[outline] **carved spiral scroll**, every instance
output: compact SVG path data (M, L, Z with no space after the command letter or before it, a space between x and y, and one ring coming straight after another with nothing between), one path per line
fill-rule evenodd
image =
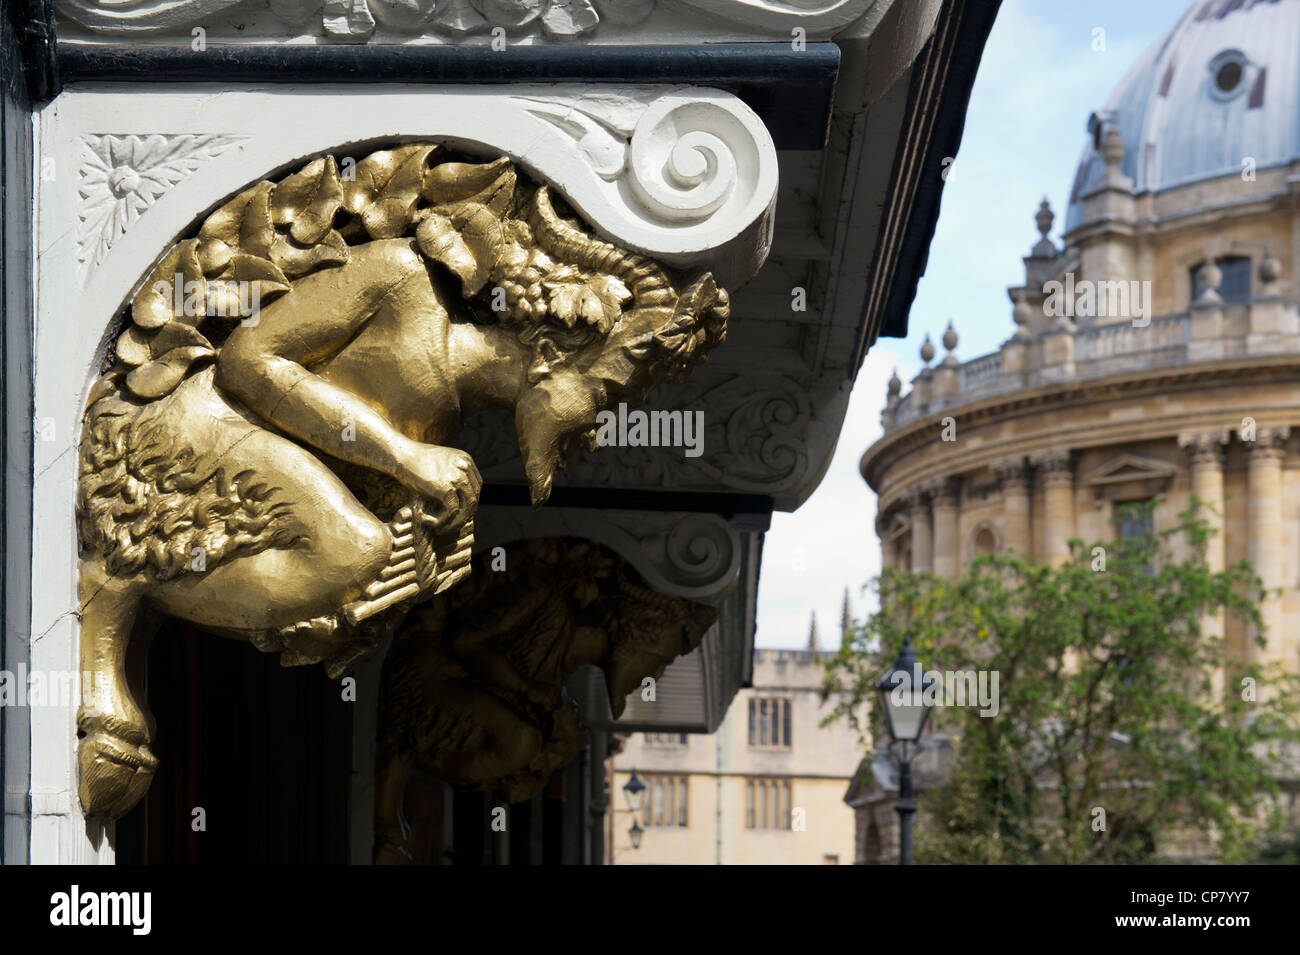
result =
M701 590L714 589L736 573L739 560L739 540L730 526L723 519L704 515L691 515L680 520L668 533L665 543L668 566L662 569L679 585Z
M674 92L653 101L640 118L630 140L631 173L627 181L645 207L661 219L678 223L700 221L713 215L729 202L738 210L750 199L751 190L744 184L753 182L762 161L755 138L734 113L715 103L691 98Z

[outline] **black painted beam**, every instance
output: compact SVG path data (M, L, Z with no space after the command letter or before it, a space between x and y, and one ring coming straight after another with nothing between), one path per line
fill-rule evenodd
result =
M739 529L749 531L764 531L768 529L774 505L771 497L759 494L643 490L600 487L590 488L555 486L545 507L614 509L714 514L735 522ZM511 484L485 484L480 495L480 506L509 506L530 507L531 503L527 486Z
M201 54L184 47L123 43L93 45L61 40L55 47L59 79L64 84L84 82L215 82L231 87L244 84L289 83L391 83L486 84L533 82L684 83L721 88L734 93L764 120L779 150L816 150L824 147L841 51L834 43L812 43L796 52L789 43L712 44L691 46L517 46L498 53L487 46L387 46L380 44L323 44L311 46L210 44Z

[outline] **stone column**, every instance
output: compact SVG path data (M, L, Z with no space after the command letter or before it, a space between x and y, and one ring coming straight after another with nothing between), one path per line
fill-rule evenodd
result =
M911 511L911 551L912 563L910 569L914 572L933 570L933 544L929 497L928 491L918 488L908 491L908 501Z
M889 529L892 523L886 514L882 514L877 517L875 528L881 548L881 567L882 571L887 568L894 567L897 561L897 549L896 544L889 535Z
M1028 475L1023 456L996 463L993 468L1000 485L1002 496L1002 519L1005 549L1017 551L1026 556L1031 556L1033 550L1030 529L1030 499Z
M1225 430L1180 435L1179 444L1188 452L1190 461L1192 493L1203 504L1199 514L1206 520L1212 532L1206 546L1206 561L1210 572L1221 572L1226 565L1226 545L1223 518L1225 504L1223 470L1224 447L1229 439L1229 433ZM1202 634L1207 637L1225 638L1223 613L1205 614L1201 620ZM1219 666L1211 675L1212 701L1219 702L1223 699L1225 674Z
M960 569L960 559L958 535L959 500L960 481L954 478L939 480L932 486L933 528L933 549L932 560L934 572L944 578L955 579Z
M1053 449L1033 455L1030 462L1038 468L1044 500L1044 523L1039 556L1045 563L1058 564L1067 561L1070 555L1069 541L1074 535L1074 495L1072 466L1068 449Z
M1284 643L1282 598L1273 592L1282 586L1282 464L1290 428L1258 428L1254 441L1245 442L1249 450L1248 492L1250 560L1269 594L1259 607L1266 630L1267 646L1257 646L1252 637L1247 647L1247 659L1257 662L1278 662L1282 660Z

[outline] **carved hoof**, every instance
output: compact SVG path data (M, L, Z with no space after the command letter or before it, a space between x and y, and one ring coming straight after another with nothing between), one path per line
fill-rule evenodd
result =
M82 738L78 751L79 773L79 797L86 815L118 819L136 805L145 794L158 766L158 760L146 746L137 746L102 732L96 732Z

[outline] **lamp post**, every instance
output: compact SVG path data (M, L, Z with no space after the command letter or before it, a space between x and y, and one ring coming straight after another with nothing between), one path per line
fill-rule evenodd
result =
M880 698L881 708L891 740L890 749L895 752L899 762L899 801L895 808L900 818L900 866L913 864L911 819L916 810L912 787L911 763L919 743L930 708L925 701L925 692L935 681L923 677L923 669L918 663L907 636L896 661L876 685Z
M644 782L640 780L634 767L627 783L622 787L627 809L633 816L633 821L628 833L632 849L639 849L645 830L640 826L636 817L642 807L645 793L648 788ZM614 853L614 848L611 844L610 851L612 864Z

